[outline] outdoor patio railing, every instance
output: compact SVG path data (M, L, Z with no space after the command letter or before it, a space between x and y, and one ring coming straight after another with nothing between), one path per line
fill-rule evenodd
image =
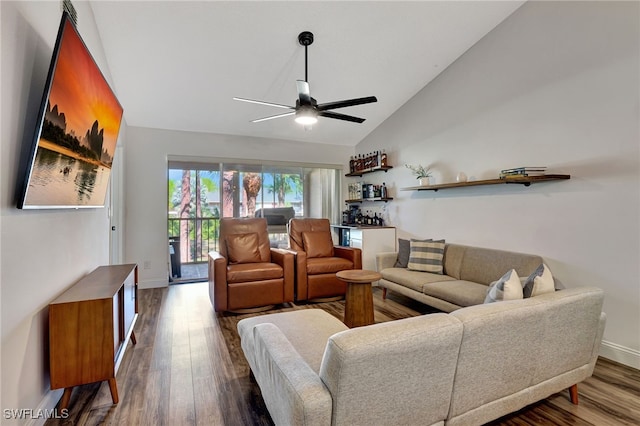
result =
M168 233L170 241L175 241L174 246L179 246L180 263L191 263L206 262L208 253L214 251L218 251L219 225L219 218L168 218ZM185 230L180 232L184 223ZM188 236L185 243L183 240L185 236Z

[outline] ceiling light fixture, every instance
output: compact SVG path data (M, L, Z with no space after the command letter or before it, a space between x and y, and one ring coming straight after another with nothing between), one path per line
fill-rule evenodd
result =
M302 106L296 112L295 116L296 114L295 121L298 123L306 126L315 124L318 120L316 111L312 107Z
M262 105L275 107L287 110L286 112L253 120L251 121L255 123L295 115L295 121L305 127L305 130L317 122L319 116L351 122L362 123L365 119L331 111L336 109L377 102L377 98L373 96L330 102L319 104L310 94L308 79L308 46L313 43L314 37L312 33L308 31L303 31L298 36L298 41L305 49L305 79L296 81L298 97L294 106L280 104L250 99L235 97L233 99L239 101Z

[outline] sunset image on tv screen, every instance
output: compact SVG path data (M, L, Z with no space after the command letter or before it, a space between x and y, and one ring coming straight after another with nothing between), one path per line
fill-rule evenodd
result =
M95 207L104 206L105 198L123 111L121 106L71 22L63 18L63 30L56 58L54 53L55 67L38 137L37 148L27 186L24 207Z

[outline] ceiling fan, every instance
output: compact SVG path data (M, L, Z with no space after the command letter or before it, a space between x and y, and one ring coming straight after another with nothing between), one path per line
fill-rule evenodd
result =
M316 124L318 116L336 119L358 123L362 123L366 119L334 112L330 110L375 102L377 102L377 98L373 96L331 102L319 104L310 94L308 79L308 74L307 47L313 43L314 37L312 33L308 31L304 31L298 35L298 40L301 45L305 47L305 80L296 80L298 94L298 98L294 106L285 105L262 101L236 97L233 98L234 100L281 108L289 110L288 112L253 120L251 121L255 123L288 116L295 115L295 121L304 125Z

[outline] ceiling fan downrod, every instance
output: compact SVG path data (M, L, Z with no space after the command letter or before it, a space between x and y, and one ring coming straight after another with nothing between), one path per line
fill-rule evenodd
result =
M305 81L308 82L308 54L307 47L313 43L314 39L313 33L308 31L304 31L299 34L298 38L299 44L305 47Z

